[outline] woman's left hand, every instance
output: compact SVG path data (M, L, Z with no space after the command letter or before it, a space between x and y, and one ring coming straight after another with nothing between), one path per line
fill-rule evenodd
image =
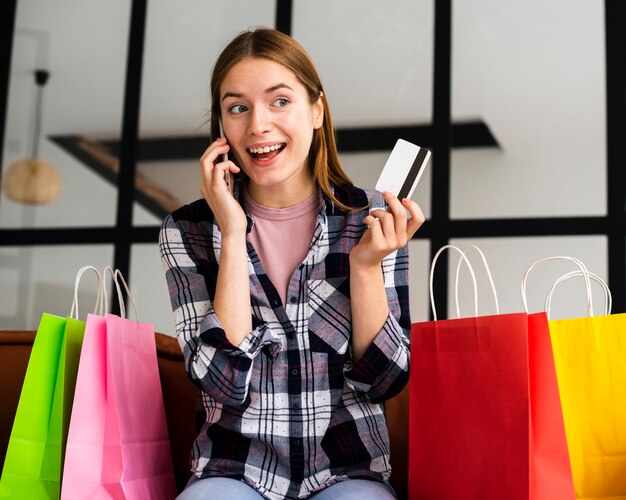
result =
M405 246L425 220L424 216L418 204L414 201L406 198L401 201L392 193L384 192L383 196L388 205L388 210L378 209L374 210L364 218L364 223L368 225L368 229L364 233L359 242L352 250L350 254L350 262L351 266L369 267L380 266L381 261L389 254ZM411 217L407 217L407 209Z

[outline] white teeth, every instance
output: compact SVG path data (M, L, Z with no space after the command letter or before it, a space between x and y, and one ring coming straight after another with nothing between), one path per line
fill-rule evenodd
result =
M282 147L279 143L275 145L256 148L252 147L253 148L249 148L249 151L254 154L265 153L269 153L267 152L278 150Z

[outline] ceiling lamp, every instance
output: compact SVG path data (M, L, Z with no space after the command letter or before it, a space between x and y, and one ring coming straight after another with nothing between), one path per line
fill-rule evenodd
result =
M7 198L16 202L28 204L45 204L54 202L59 198L62 188L61 178L58 172L51 164L38 159L38 152L41 123L43 88L50 74L44 70L36 70L35 75L35 81L38 86L34 137L31 157L15 161L8 168L4 176L2 188Z

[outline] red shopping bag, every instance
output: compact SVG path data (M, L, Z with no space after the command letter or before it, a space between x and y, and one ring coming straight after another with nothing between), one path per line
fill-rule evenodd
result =
M574 499L574 494L547 322L545 314L516 313L416 323L412 325L409 430L409 498L450 499L502 498L511 499ZM438 253L433 261L432 274Z
M176 495L171 455L158 369L154 331L151 324L126 319L123 304L120 297L121 316L109 314L105 317L89 316L78 376L77 386L69 433L61 497L67 499L99 497L118 499L173 499ZM117 270L115 276L127 286Z

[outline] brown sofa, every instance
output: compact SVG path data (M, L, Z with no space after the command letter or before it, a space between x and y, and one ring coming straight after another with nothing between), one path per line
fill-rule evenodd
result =
M183 364L183 359L176 339L156 332L156 341L161 382L171 445L171 449L178 490L181 491L189 476L188 457L195 434L195 405L198 392L188 379ZM35 334L35 331L0 331L0 471L2 467L22 384ZM407 499L408 418L408 385L404 391L386 403L387 417L391 443L391 459L393 470L391 481L400 499Z

